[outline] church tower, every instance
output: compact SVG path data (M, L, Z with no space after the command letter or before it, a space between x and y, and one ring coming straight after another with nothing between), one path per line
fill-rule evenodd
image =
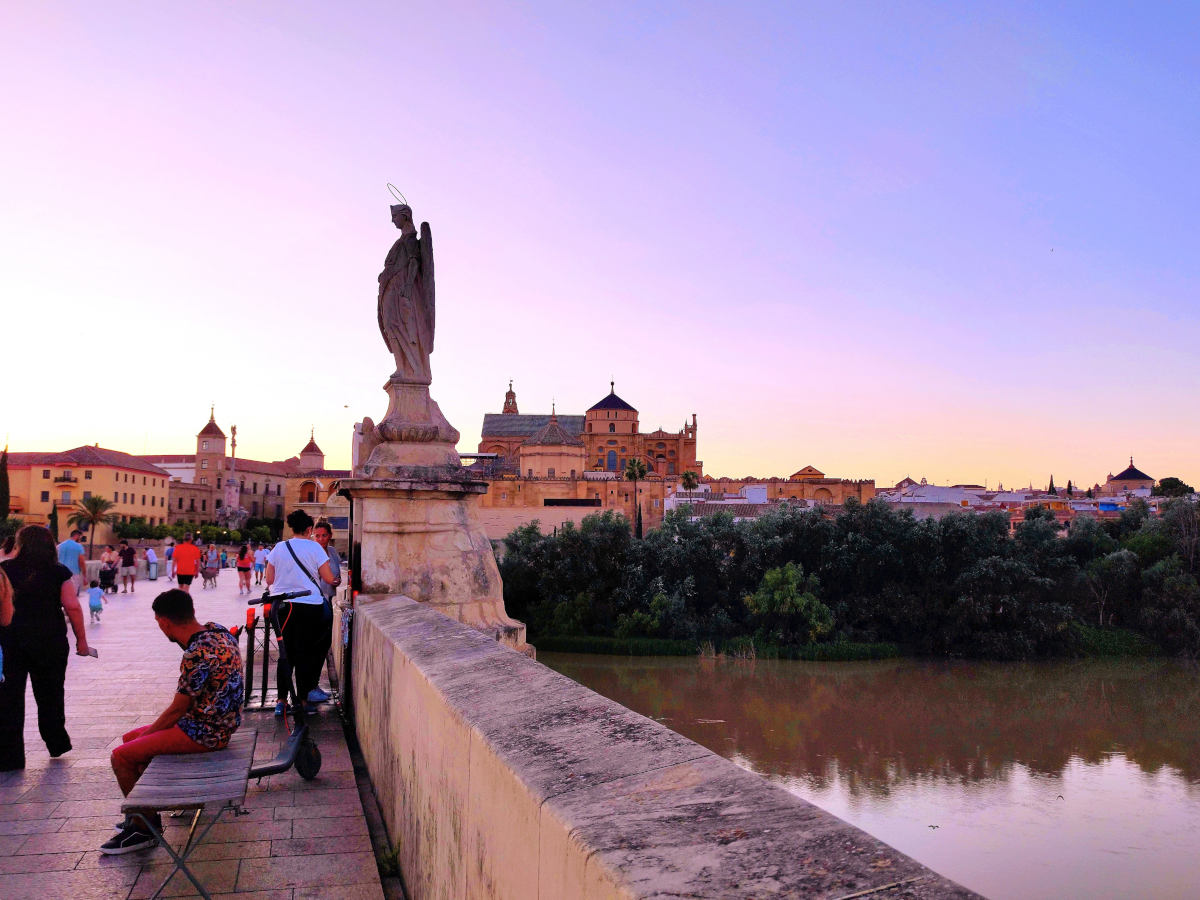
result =
M208 422L197 435L196 454L194 476L195 483L217 486L224 473L226 452L226 436L215 421L215 406L210 411L210 418Z
M315 431L310 431L310 440L299 454L300 466L300 471L315 471L324 469L324 456L323 452L315 442Z
M503 414L519 414L515 393L512 386L512 382L510 379L508 391L506 392L505 399L502 411Z

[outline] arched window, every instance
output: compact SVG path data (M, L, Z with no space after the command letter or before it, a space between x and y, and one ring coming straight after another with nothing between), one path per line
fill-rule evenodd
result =
M317 501L317 491L316 486L313 482L309 481L302 484L300 492L301 498L301 502L306 503L312 503Z
M617 472L617 454L615 450L609 450L607 454L607 462L606 469L611 472Z
M609 426L609 432L611 433L615 433L616 429L615 424L610 423Z

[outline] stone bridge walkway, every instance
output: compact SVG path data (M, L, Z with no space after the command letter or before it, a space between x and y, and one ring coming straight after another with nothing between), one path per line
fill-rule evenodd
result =
M50 759L37 733L32 692L27 695L26 741L27 769L0 775L0 895L6 900L36 900L149 897L169 870L170 859L162 848L114 857L102 856L97 847L114 833L121 797L107 759L123 732L152 720L172 699L181 651L162 636L149 609L153 596L173 585L161 578L155 582L139 582L135 594L113 594L99 624L89 624L88 639L99 651L99 660L71 656L66 685L67 725L75 748L59 760ZM318 779L306 783L293 770L250 785L247 817L223 817L194 856L194 869L213 896L236 897L240 900L376 900L384 897L341 723L333 707L325 706L313 727L324 760ZM238 593L233 569L222 572L216 589L193 588L198 620L234 625L245 621L245 601ZM282 727L270 712L248 712L241 727L259 730L258 757L273 758L282 739ZM178 873L167 888L166 896L195 895L191 884ZM168 837L178 846L186 819L168 820Z

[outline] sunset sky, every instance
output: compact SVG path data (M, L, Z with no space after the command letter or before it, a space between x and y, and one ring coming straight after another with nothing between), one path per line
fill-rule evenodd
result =
M473 452L484 412L499 412L510 377L522 412L584 412L610 386L640 410L642 427L676 429L696 412L704 471L716 475L786 475L809 463L832 475L894 482L906 475L941 482L1092 484L1134 460L1146 473L1200 482L1200 214L1200 4L943 4L937 3L128 3L10 4L0 16L4 190L0 218L0 284L7 383L0 424L13 450L61 450L88 442L136 453L189 452L213 402L221 426L238 425L240 455L270 460L296 454L313 428L330 466L348 466L352 422L385 412L384 381L394 365L376 328L376 278L393 239L386 182L395 182L434 232L438 300L433 395Z

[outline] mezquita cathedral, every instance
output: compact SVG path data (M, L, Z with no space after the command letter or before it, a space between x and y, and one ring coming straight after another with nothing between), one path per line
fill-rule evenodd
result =
M705 498L737 497L750 485L757 485L767 501L795 500L824 505L841 505L850 495L865 501L874 495L874 482L829 478L809 465L788 477L730 479L706 476L697 454L697 421L695 413L676 433L661 429L642 433L637 409L615 393L615 383L610 382L610 392L582 414L521 413L511 381L500 413L485 413L477 453L462 456L489 486L480 506L487 535L497 540L513 528L537 519L545 531L567 521L579 522L587 515L611 508L632 519L634 512L634 484L623 477L627 461L640 458L645 464L648 476L637 485L645 529L659 525L684 472L693 471L701 482Z

